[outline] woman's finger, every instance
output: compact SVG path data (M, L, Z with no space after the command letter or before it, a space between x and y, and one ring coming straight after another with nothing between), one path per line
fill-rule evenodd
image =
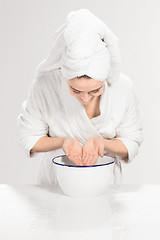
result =
M67 152L66 155L68 158L70 156L69 152Z
M85 153L83 162L86 166L87 160L88 162L89 154L88 153Z
M78 166L81 166L82 164L82 163L78 156L75 156L76 161Z
M93 160L94 155L90 155L89 159L88 157L87 165L90 166L91 166L91 164Z
M77 155L77 157L78 159L81 164L82 166L83 164L82 159L80 155Z
M73 156L70 156L69 158L74 164L78 165L79 162L80 161L76 159L75 156L71 155Z
M98 156L94 156L90 164L93 165L95 164L98 159Z
M96 160L96 156L94 155L92 155L89 162L88 162L90 166L92 166Z
M87 159L86 165L89 166L92 160L93 156L92 154L89 154L88 161Z
M83 153L82 158L83 163L87 162L86 161L86 158L87 154L85 153Z
M73 156L73 158L72 158L74 163L77 165L79 165L79 160L75 157L77 156Z
M87 154L85 160L85 165L87 163L89 158L90 158L90 154Z
M99 156L103 157L103 150L100 146L98 153Z

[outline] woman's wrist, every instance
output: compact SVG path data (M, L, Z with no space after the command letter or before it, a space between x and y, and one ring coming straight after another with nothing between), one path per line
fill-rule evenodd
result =
M107 142L108 144L109 139L105 138L103 138L104 148L105 151L108 151Z
M62 140L61 149L64 143L64 141L69 137L62 137Z
M103 138L104 146L104 150L109 153L119 156L127 158L128 154L128 151L126 147L120 140L115 138L113 139Z

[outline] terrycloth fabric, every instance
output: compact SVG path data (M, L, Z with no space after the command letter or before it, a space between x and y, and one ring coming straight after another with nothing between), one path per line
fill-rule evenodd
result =
M119 39L117 37L102 21L87 9L79 9L81 10L71 12L67 15L67 19L65 23L55 32L53 42L53 46L48 56L37 68L37 73L51 70L61 68L64 79L71 79L75 77L83 75L87 75L96 80L102 81L106 80L110 83L113 82L119 78L120 70L120 54L118 44Z
M142 130L141 115L139 107L139 103L135 93L132 81L125 75L121 73L118 81L110 85L105 82L105 90L100 100L100 109L101 115L93 119L89 119L82 104L68 92L65 86L66 81L64 81L61 69L57 69L40 74L35 80L32 86L27 100L23 104L23 112L18 116L19 136L19 143L28 156L33 157L39 154L38 152L31 156L30 155L30 151L37 141L43 136L60 137L69 136L76 137L82 145L91 137L100 136L107 138L118 138L124 143L128 150L129 156L129 161L132 161L137 154L138 154L139 148L143 140ZM52 162L52 158L56 156L65 154L62 149L57 149L57 150L44 153L42 157L39 173L38 183L41 185L52 185L56 184L54 169ZM118 165L121 158L116 156Z

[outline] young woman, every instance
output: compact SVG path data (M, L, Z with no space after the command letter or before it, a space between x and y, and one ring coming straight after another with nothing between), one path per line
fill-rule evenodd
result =
M46 184L50 185L55 183L55 178L53 166L51 161L54 156L58 155L65 154L77 165L91 165L95 164L99 156L106 154L110 154L116 158L116 164L120 166L121 160L128 162L132 161L137 154L140 146L143 140L142 129L141 116L138 99L137 99L132 81L124 74L120 73L120 57L118 45L118 39L109 29L104 23L87 9L82 9L68 13L67 20L55 33L55 40L51 51L47 58L38 66L35 79L30 90L27 100L23 104L23 111L18 118L18 124L20 132L19 139L20 144L30 158L41 152L45 153L42 155L38 184Z

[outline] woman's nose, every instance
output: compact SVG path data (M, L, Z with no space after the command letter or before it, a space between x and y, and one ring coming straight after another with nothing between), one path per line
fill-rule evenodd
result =
M88 102L91 98L92 97L87 94L89 93L84 93L81 97L81 98L84 102Z

